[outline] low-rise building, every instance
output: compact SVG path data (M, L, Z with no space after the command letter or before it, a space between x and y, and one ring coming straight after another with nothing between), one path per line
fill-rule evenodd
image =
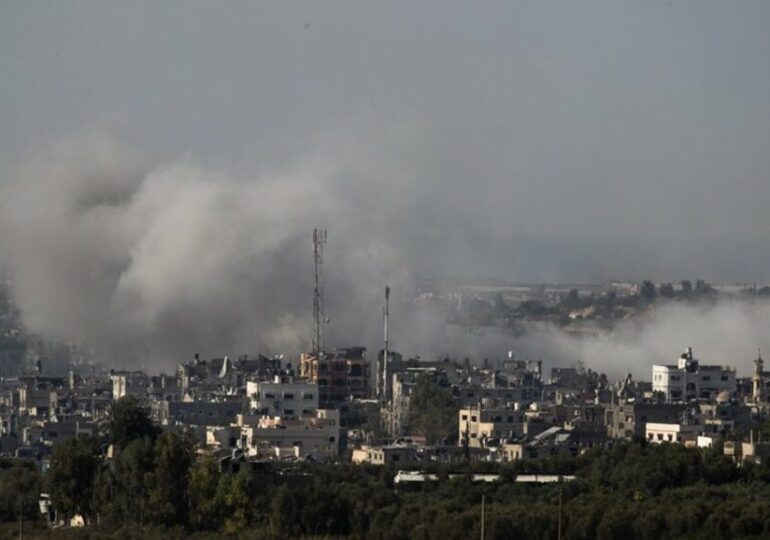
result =
M645 432L645 439L652 444L658 444L666 442L683 444L689 447L696 447L698 435L701 430L700 426L690 424L674 423L657 423L647 422Z

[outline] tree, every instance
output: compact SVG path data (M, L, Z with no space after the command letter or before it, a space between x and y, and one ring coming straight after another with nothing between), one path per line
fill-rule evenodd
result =
M653 300L656 295L656 289L654 283L646 280L642 282L640 289L640 296L647 300Z
M194 446L192 442L186 435L167 431L158 438L155 445L155 469L151 477L152 486L149 493L149 506L150 514L154 523L165 526L186 525L188 520L190 470L193 462L194 452Z
M660 285L659 290L660 295L666 298L672 298L675 293L674 289L673 284L669 283L665 283Z
M20 509L25 521L37 519L39 515L38 502L40 490L40 477L35 467L34 462L15 459L8 459L0 458L0 523L18 520Z
M221 498L217 497L217 492L221 476L217 462L212 456L208 455L193 467L190 478L190 496L191 510L190 521L194 530L217 530L222 520L224 510Z
M442 387L427 374L420 374L417 379L409 400L408 422L412 432L424 436L430 444L440 443L442 439L457 439L457 416L458 408L452 397L451 391L447 388Z
M132 440L116 457L111 463L112 467L102 469L97 480L97 491L101 506L101 512L107 519L117 523L135 523L143 526L148 513L148 495L152 482L152 474L155 468L154 447L149 437Z
M119 451L126 447L131 441L147 437L154 441L158 433L158 428L153 424L147 409L141 405L136 397L129 395L114 402L111 409L107 427L111 441Z
M688 297L692 292L692 283L688 280L683 280L680 282L681 290L683 296Z
M94 482L100 462L98 442L95 438L88 436L66 439L53 453L48 474L49 489L53 506L60 514L69 519L76 515L81 515L85 521L89 521L93 514L92 502Z
M715 291L714 290L711 285L709 285L706 281L702 279L697 279L694 289L697 296L704 296L711 293Z

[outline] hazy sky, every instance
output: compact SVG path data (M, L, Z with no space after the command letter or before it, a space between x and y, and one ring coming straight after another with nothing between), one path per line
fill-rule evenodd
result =
M188 152L212 163L274 165L290 160L314 138L352 123L377 145L378 133L400 125L413 132L423 158L414 181L453 194L436 196L437 201L470 222L478 211L500 228L481 223L468 241L493 262L482 272L517 277L581 278L651 274L666 280L695 272L713 279L768 279L766 235L770 197L770 5L763 1L745 2L448 2L5 2L0 9L0 144L3 162L93 126L110 128L145 152L168 157ZM476 235L494 234L480 251Z
M2 0L0 7L0 170L3 176L4 259L25 282L27 309L60 321L75 300L97 288L95 305L81 306L85 320L102 320L106 311L141 306L129 321L151 319L155 329L165 310L212 304L220 289L198 295L202 283L226 284L265 262L256 273L296 268L296 283L287 276L264 304L302 305L307 291L296 284L308 277L303 248L290 250L315 224L330 229L329 250L342 258L330 286L345 290L344 277L362 276L359 288L375 288L404 275L469 275L528 280L678 279L703 277L712 281L770 281L770 4L764 1L514 2L234 2L29 2ZM193 268L200 275L185 289L176 276ZM57 291L58 310L50 308L45 288ZM191 207L197 217L195 228L184 224ZM199 261L203 251L217 264ZM148 309L145 298L162 299Z

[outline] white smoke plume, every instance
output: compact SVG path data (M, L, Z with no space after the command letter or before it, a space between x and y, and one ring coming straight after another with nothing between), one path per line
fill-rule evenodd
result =
M576 339L553 327L518 338L490 331L481 337L447 325L445 312L411 306L417 274L451 275L474 269L479 276L485 272L485 257L498 261L510 237L504 230L506 209L488 205L466 185L447 184L447 192L417 181L425 176L440 177L447 164L430 165L432 148L415 129L386 129L371 137L359 126L309 140L303 153L266 166L242 165L230 168L202 164L193 157L151 160L105 131L62 142L24 162L2 186L0 209L0 258L13 277L26 324L36 332L92 344L106 363L166 370L195 354L287 353L291 357L308 348L311 336L312 272L311 230L316 226L330 230L325 261L329 347L356 344L367 346L373 355L380 347L382 291L387 282L393 289L392 345L405 355L495 361L511 349L521 357L543 358L547 365L583 363L617 378L629 370L638 378L649 378L651 363L673 361L684 346L692 345L703 362L737 365L745 374L758 346L770 350L767 334L770 312L766 303L728 302L709 307L672 304L662 307L649 322L620 324L613 333Z
M409 283L400 254L390 243L375 208L394 204L387 193L398 189L398 177L388 176L388 189L372 190L383 178L372 178L370 170L363 171L361 150L337 146L335 153L311 153L288 167L248 177L200 165L188 157L157 165L147 163L108 133L98 133L62 143L26 164L3 188L1 213L2 259L14 278L18 300L29 328L45 334L92 343L108 362L137 365L150 358L150 368L169 367L198 351L204 354L306 350L309 342L312 282L311 231L316 225L331 230L327 264L330 314L336 319L330 329L330 341L340 334L353 343L363 338L364 322L360 315L368 310L377 320L379 307L373 299L386 281ZM356 189L362 180L371 183L365 192Z

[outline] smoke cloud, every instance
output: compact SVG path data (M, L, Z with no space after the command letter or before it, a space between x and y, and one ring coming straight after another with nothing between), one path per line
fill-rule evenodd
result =
M292 3L136 1L128 3L13 3L0 19L0 265L12 271L27 324L38 332L91 342L108 362L168 367L193 354L292 352L310 346L312 296L311 230L317 226L330 231L325 261L329 346L357 343L378 349L383 286L393 286L393 345L406 354L495 357L512 348L535 356L605 365L650 363L652 355L670 358L688 343L709 359L696 334L655 325L657 320L679 323L665 308L647 330L621 329L612 335L577 342L549 329L514 342L508 335L470 335L445 324L443 314L410 305L418 277L461 276L529 281L694 280L753 283L769 280L770 129L767 3L730 5L716 0L558 5L544 2L421 3L297 2ZM701 342L729 327L741 359L762 341L745 317L721 309L682 315L684 328L709 328ZM736 328L720 323L722 314L747 323Z
M66 140L23 164L2 190L0 233L3 258L15 280L16 292L27 324L34 331L93 344L106 362L164 370L200 351L204 354L281 353L292 355L308 349L311 335L312 263L311 228L318 226L330 230L325 260L328 325L327 346L362 344L375 351L380 347L382 292L385 282L394 286L392 344L405 355L494 361L513 349L519 357L542 358L547 366L582 362L617 378L629 370L638 378L648 378L650 364L673 361L684 346L692 345L703 361L734 365L746 372L757 347L770 347L764 331L770 321L770 307L767 303L730 301L711 306L672 303L661 306L650 320L622 323L609 333L577 338L554 327L542 327L517 338L492 328L479 335L447 324L445 310L413 304L417 275L431 270L450 274L473 249L471 238L495 234L495 225L485 218L472 221L462 206L414 186L414 176L427 173L419 160L411 161L419 132L396 128L376 139L342 137L356 126L311 139L304 153L286 164L246 174L246 165L231 170L203 165L190 156L154 163L108 131ZM463 236L454 235L459 223L467 225Z
M245 178L233 173L201 166L191 156L160 165L149 164L108 133L98 133L59 144L52 151L26 164L2 192L2 257L15 279L16 294L29 328L42 333L92 343L112 362L144 364L148 355L153 365L166 368L194 353L277 352L307 350L310 333L310 314L313 272L310 233L314 226L330 228L330 243L326 258L329 314L336 319L330 329L330 340L339 334L356 343L367 321L360 316L369 310L376 320L379 307L374 298L387 280L409 284L403 254L395 250L376 208L395 204L388 194L398 189L398 179L391 176L381 190L359 190L358 183L368 179L376 187L384 178L361 178L361 153L354 147L311 153L288 167Z

